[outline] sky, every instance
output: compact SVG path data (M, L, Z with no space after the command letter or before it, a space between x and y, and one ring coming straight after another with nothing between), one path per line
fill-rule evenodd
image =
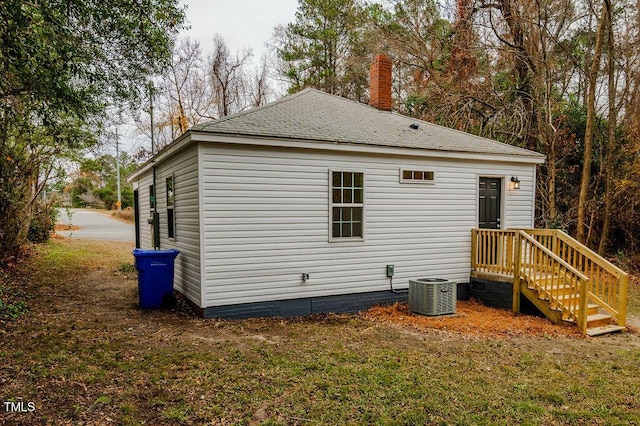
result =
M208 55L213 50L213 38L216 33L221 35L232 52L244 49L251 49L254 55L252 59L254 63L258 63L262 55L267 52L266 43L271 39L274 27L279 24L286 24L295 20L295 14L299 0L182 0L182 4L186 5L186 19L190 29L184 30L179 34L180 38L188 37L199 41L204 54ZM137 152L141 146L150 146L150 142L147 137L140 135L133 125L121 127L121 142L123 150L133 153ZM109 150L116 150L110 146Z
M242 49L251 49L254 54L254 60L259 60L262 54L267 51L265 44L272 36L273 28L278 24L285 24L294 21L297 8L298 0L182 0L183 4L187 5L186 16L191 28L180 33L181 37L189 37L199 41L204 53L208 53L212 50L214 34L218 33L223 37L232 52Z

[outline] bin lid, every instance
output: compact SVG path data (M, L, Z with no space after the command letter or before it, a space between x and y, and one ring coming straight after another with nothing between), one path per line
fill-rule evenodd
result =
M132 253L135 257L176 257L180 252L176 249L158 250L138 249L134 249Z

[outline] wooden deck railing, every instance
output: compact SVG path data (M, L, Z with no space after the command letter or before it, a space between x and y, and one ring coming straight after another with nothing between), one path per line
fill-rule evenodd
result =
M518 231L510 230L474 229L472 236L472 269L478 271L503 274L508 275L513 275L514 267L514 245L515 237Z
M626 326L628 274L594 252L565 233L559 230L524 230L530 235L580 272L589 277L589 294L590 302L595 303L605 310L617 320L618 325Z
M624 272L560 230L510 230L473 229L472 234L472 271L510 275L516 279L539 280L541 287L561 310L571 310L582 331L586 325L584 311L589 303L594 303L606 311L622 326L626 325L628 275ZM561 280L576 291L574 294L585 295L577 299L561 294L560 285ZM520 271L520 275L513 272Z

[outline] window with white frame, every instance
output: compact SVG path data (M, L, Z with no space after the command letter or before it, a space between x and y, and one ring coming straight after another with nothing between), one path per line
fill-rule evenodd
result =
M175 226L174 203L174 180L173 175L166 178L166 202L167 210L168 238L175 239Z
M428 183L433 184L435 181L435 174L433 171L423 170L400 169L400 182L405 183Z
M364 172L340 171L331 171L331 201L330 205L331 223L331 239L362 239L364 234Z

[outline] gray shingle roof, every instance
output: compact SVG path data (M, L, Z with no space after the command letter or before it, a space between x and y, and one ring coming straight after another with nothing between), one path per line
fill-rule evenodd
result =
M321 143L337 143L461 152L520 156L540 158L545 157L538 153L463 132L451 129L391 112L381 111L364 104L327 94L314 89L307 89L274 102L257 108L209 122L196 125L190 130L200 132L297 139ZM409 128L413 124L418 124L418 129Z

